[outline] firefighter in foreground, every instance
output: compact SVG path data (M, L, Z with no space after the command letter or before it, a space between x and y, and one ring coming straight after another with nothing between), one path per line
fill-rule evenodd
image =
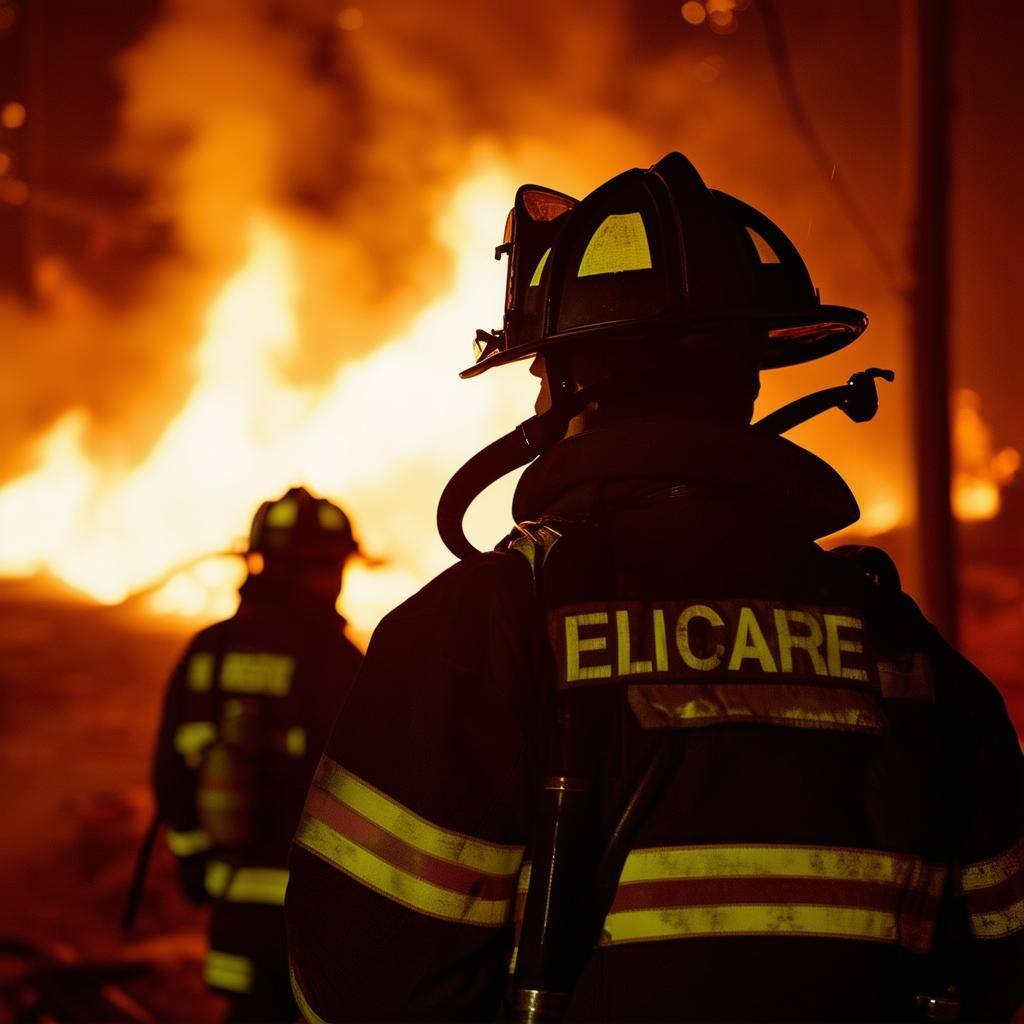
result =
M363 655L344 635L345 623L335 608L346 560L358 550L348 518L337 506L296 487L276 501L263 503L253 521L248 558L250 570L236 615L197 634L170 680L154 767L158 812L166 825L169 846L179 860L183 887L193 902L212 902L210 949L203 969L207 984L230 998L229 1021L290 1021L298 1015L289 989L282 908L287 880L287 853L309 783L337 712L354 679Z
M389 615L376 631L356 687L318 768L295 840L286 908L294 991L307 1020L519 1019L766 1020L1008 1019L1024 994L1024 781L1020 748L997 690L939 636L901 590L895 566L876 548L826 552L815 542L857 521L855 498L831 467L778 435L831 405L861 421L877 409L873 370L750 424L761 371L825 356L858 337L867 321L857 310L821 304L797 251L774 223L733 197L708 189L685 157L673 153L654 166L618 176L581 201L533 185L520 188L500 251L510 258L504 331L478 333L478 361L464 376L531 355L541 387L536 416L468 462L447 487L437 515L443 538L462 560ZM513 500L516 529L493 553L473 553L460 526L468 501L494 478L529 461Z

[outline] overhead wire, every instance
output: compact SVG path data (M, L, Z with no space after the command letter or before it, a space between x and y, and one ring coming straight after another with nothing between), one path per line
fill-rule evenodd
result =
M760 15L777 84L793 124L818 170L828 183L830 192L865 245L883 275L889 288L902 299L908 294L905 285L906 272L903 263L893 255L852 188L847 182L817 129L799 89L794 72L788 41L782 19L773 0L757 0L754 6Z

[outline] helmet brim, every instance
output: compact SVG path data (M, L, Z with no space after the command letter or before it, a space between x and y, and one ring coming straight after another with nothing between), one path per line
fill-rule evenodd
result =
M773 313L770 317L753 314L740 314L674 323L666 322L646 332L666 336L678 336L697 332L714 324L739 321L761 323L768 329L769 341L761 369L772 369L793 366L829 355L849 345L863 334L868 325L868 317L862 311L842 306L822 305L814 309L785 314ZM467 379L480 375L490 368L531 358L568 342L596 338L611 340L633 338L646 331L634 325L609 324L556 334L540 344L494 351L460 373L460 378Z

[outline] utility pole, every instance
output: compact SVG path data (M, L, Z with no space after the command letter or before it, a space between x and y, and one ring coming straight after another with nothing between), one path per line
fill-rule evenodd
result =
M951 96L950 67L954 0L903 0L902 17L905 146L909 205L908 263L910 271L909 321L912 357L914 456L916 483L918 546L925 611L947 639L955 643L957 604L955 528L951 508L951 449L949 403L949 199L950 177L949 117Z

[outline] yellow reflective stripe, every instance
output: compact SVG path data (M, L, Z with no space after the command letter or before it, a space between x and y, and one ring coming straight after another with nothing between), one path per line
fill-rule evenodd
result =
M186 857L203 852L211 848L213 842L207 832L201 829L186 831L177 831L168 829L166 838L169 849L176 857Z
M873 696L856 690L786 684L704 683L700 684L639 684L630 686L628 697L630 705L644 728L687 727L726 722L746 721L825 730L882 732L887 724Z
M302 757L306 753L307 743L307 735L305 730L300 726L293 726L286 731L285 738L285 748L290 755L296 757Z
M691 936L768 935L799 934L828 937L894 942L899 936L897 916L891 912L844 907L790 904L778 905L761 905L726 904L721 905L615 912L607 916L600 945L604 945Z
M577 277L652 268L650 249L642 216L639 212L623 214L612 214L605 218L592 237L582 258Z
M1009 880L1019 873L1024 872L1024 838L1008 849L992 858L964 866L961 875L961 885L966 892L1001 884Z
M289 975L292 993L296 1003L300 1011L300 1015L307 1024L327 1024L327 1022L314 1011L308 1002L300 986L290 959L289 960Z
M207 652L197 652L190 657L186 672L186 678L188 686L192 691L201 692L210 690L212 685L215 659L213 653Z
M435 826L341 767L329 758L323 757L313 783L371 822L419 850L432 856L494 875L510 875L518 871L524 847L494 844Z
M463 923L490 926L503 925L509 917L511 901L482 899L432 884L388 862L349 840L319 820L304 813L294 842L381 895L427 915Z
M237 868L220 861L211 861L206 868L204 879L206 891L213 898L233 902L283 905L289 877L288 869L241 866Z
M537 265L533 275L529 283L529 287L538 287L541 281L544 268L551 253L550 246L542 255Z
M217 738L217 729L213 722L202 721L200 722L188 722L180 724L175 733L174 744L177 751L181 754L191 763L195 763L202 750Z
M252 992L254 977L254 962L246 957L222 952L211 949L206 956L203 972L204 980L213 987L241 993Z
M971 930L975 937L983 939L993 939L1004 938L1024 929L1024 896L1011 905L1002 909L970 914L970 922Z
M290 691L295 665L294 659L290 656L277 654L240 652L234 651L224 656L220 677L220 686L224 691L275 696L284 696Z
M930 866L914 855L831 847L758 845L742 846L704 846L639 849L629 853L620 878L620 883L690 878L758 877L773 876L833 879L906 885L938 896L944 879L944 869Z

